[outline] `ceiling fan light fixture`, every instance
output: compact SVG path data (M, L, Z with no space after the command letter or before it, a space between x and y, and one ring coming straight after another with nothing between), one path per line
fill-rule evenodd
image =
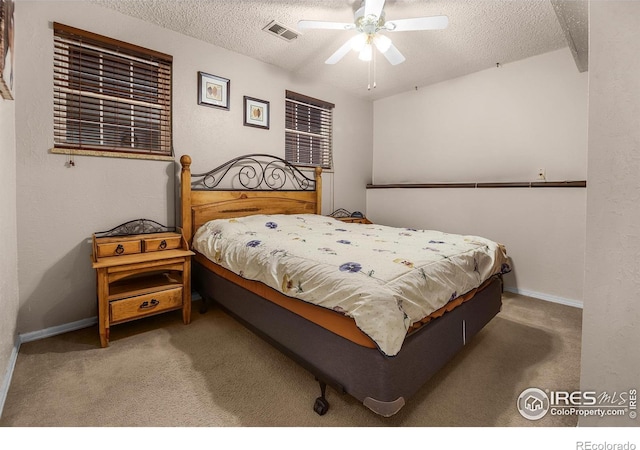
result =
M373 50L371 44L366 43L363 47L359 54L358 58L363 61L370 61L372 60Z
M352 38L351 41L351 49L357 52L361 52L365 45L367 41L367 36L364 34L360 33Z
M376 35L374 39L374 43L379 51L384 54L388 51L392 44L392 43L391 39L386 36L382 35Z

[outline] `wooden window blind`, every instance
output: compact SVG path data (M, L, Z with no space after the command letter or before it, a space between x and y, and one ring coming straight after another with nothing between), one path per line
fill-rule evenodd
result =
M285 102L285 159L292 164L303 166L317 166L327 169L331 169L332 165L333 110L336 105L287 90Z
M171 114L172 92L172 57L164 54L64 25L54 23L54 144L56 148L137 154L172 156L172 119Z

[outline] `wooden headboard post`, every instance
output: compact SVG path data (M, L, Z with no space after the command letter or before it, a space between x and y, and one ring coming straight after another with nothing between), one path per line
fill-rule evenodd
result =
M181 182L180 186L181 202L181 207L182 227L185 238L190 248L193 235L191 208L191 172L190 168L192 160L189 155L184 155L179 159L182 167L181 172Z
M316 200L316 214L321 215L322 213L322 167L315 167L315 178Z

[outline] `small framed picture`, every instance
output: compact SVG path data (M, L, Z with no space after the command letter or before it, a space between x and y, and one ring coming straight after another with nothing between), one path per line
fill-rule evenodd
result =
M247 126L269 129L269 102L262 100L246 96L244 96L244 125Z
M15 28L14 21L15 23L14 10L15 6L13 0L0 0L0 98L10 100L14 100L14 72L15 50L14 44Z
M230 97L230 80L228 79L198 71L198 104L201 105L230 110L230 104L229 99Z

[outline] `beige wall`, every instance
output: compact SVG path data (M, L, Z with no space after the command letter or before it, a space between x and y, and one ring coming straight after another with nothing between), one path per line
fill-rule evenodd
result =
M15 102L0 99L0 247L0 413L3 406L10 376L16 347L16 324L18 312L18 272L16 212L16 162L15 129Z
M640 389L640 358L637 353L640 343L640 131L639 123L640 113L640 41L637 34L640 29L640 2L609 2L591 1L590 7L589 99L590 103L589 124L587 231L581 386L583 390L612 393ZM638 426L639 420L631 420L627 417L588 418L579 420L581 426Z
M374 102L374 162L373 181L378 184L401 182L448 182L535 181L538 168L545 168L549 180L583 179L586 175L587 122L587 73L579 73L569 48L559 50L410 91Z
M374 136L373 179L376 184L401 183L510 181L535 181L538 168L546 168L547 180L586 180L587 124L587 74L578 72L569 48L559 50L383 99L374 103ZM583 281L586 189L458 189L378 190L367 191L367 214L377 222L485 236L504 243L513 261L514 271L505 278L507 289L542 298L577 305L583 301Z
M329 212L333 208L365 209L365 186L371 175L372 111L370 102L354 98L333 88L297 79L278 68L85 2L34 1L17 3L17 40L21 45L17 54L18 88L23 94L16 104L18 235L20 306L18 332L29 333L95 316L95 282L89 259L91 233L108 229L125 221L143 217L171 225L175 224L175 198L177 163L76 156L73 169L66 166L67 156L50 154L47 150L53 146L52 103L52 68L53 54L51 22L55 21L170 54L174 57L173 129L176 160L185 153L193 156L193 171L206 171L236 155L259 152L284 156L284 91L289 89L336 104L334 137L335 171L324 178L324 211ZM199 70L231 79L231 109L227 111L197 105L197 74ZM270 131L242 126L242 95L268 100L271 105Z

